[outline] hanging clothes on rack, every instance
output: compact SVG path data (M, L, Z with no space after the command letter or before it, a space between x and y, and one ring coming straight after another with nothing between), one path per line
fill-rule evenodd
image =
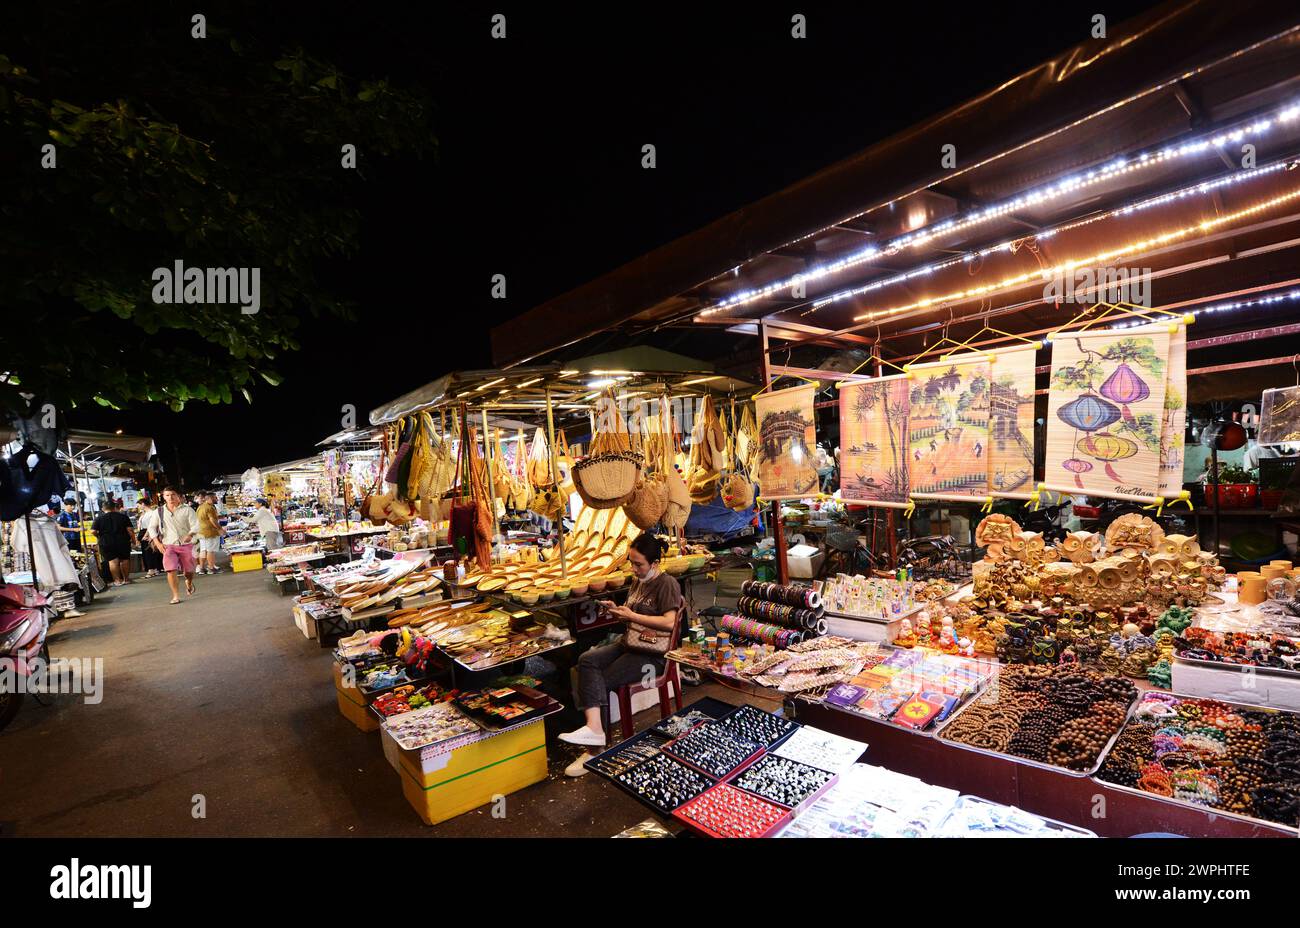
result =
M71 487L53 455L48 454L31 444L25 444L5 462L0 462L0 521L13 521L34 508L46 506L54 498L63 496Z
M31 553L34 557L39 587L44 590L54 589L67 584L80 584L80 578L57 523L43 512L33 513L30 518L31 545L29 550L27 526L24 519L15 520L11 527L11 545L16 555L21 556Z

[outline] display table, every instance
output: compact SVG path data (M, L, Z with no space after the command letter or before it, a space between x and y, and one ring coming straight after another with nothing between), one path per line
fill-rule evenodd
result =
M829 732L869 743L870 762L944 786L1016 807L1045 817L1084 827L1104 837L1126 837L1148 832L1166 832L1189 837L1297 837L1297 830L1252 822L1110 786L1089 777L1072 776L1023 763L1015 758L972 752L927 735L910 732L893 725L819 704L795 700L796 719Z

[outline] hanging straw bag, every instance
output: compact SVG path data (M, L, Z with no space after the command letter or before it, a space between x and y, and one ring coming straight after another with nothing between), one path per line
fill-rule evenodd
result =
M631 497L623 506L624 511L631 522L642 530L648 530L659 523L666 513L668 502L668 485L660 474L651 474L643 477L638 483Z
M605 427L593 436L589 456L574 464L573 477L576 489L587 505L600 509L616 508L628 500L635 489L643 460L641 455L633 451L628 433L611 390L603 402L604 408L598 418Z

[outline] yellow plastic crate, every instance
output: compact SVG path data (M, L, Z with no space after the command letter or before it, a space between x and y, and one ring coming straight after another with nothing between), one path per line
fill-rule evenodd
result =
M231 563L233 572L242 572L262 569L263 564L261 552L247 552L245 553L238 553L231 555Z
M381 723L369 710L363 696L355 687L349 688L344 686L339 665L333 664L333 676L336 689L336 700L341 714L364 732L377 731Z
M507 795L547 778L547 755L543 720L539 719L512 731L492 736L456 749L445 755L421 762L419 751L402 751L400 759L400 775L404 796L426 824L436 824L491 802L497 795Z

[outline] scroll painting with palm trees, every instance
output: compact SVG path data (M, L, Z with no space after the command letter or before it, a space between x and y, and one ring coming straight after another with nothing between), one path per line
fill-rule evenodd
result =
M1053 491L1146 501L1161 495L1161 453L1171 337L1167 325L1117 331L1061 333L1053 337L1045 474L1045 486Z
M1035 486L1034 472L1035 450L1034 408L1036 346L997 349L991 368L989 440L989 492L994 496L1022 499L1030 499Z
M911 495L919 497L982 500L989 495L990 380L991 366L986 355L978 355L979 360L955 359L911 367L908 461Z
M909 492L908 459L909 389L912 383L905 374L843 385L840 394L841 461L841 499L881 506L903 507L907 505Z
M807 385L755 396L755 405L759 429L758 470L760 496L767 500L801 498L818 494L819 482L816 467L816 440L814 414L815 386Z
M1187 328L1180 324L1171 336L1167 382L1163 406L1160 459L1161 495L1168 499L1175 497L1182 491L1183 483L1187 388L1186 379Z

